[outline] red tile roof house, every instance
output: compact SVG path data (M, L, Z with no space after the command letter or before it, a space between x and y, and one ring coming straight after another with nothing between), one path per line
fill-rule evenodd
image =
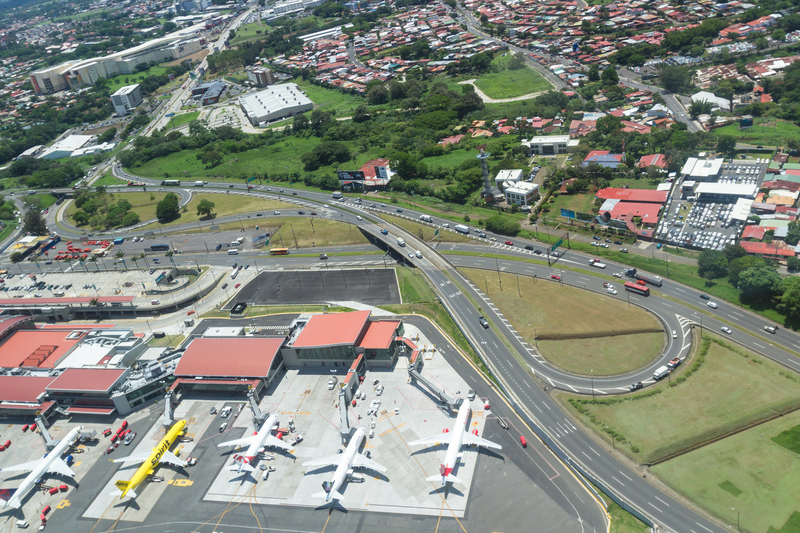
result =
M663 169L667 168L666 156L662 154L651 154L653 155L643 156L640 160L638 166L643 169L650 166L654 166Z

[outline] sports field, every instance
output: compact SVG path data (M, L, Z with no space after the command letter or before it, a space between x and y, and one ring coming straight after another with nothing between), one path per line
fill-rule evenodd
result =
M794 533L800 530L800 469L797 453L775 443L771 438L800 425L800 412L794 412L656 466L651 469L668 484L713 514L731 525L734 532L737 524L737 510L742 531L765 533ZM784 387L789 380L779 377L775 387ZM749 392L759 394L764 389L753 387Z
M607 427L626 439L622 446L618 440L616 447L642 463L654 463L672 454L709 441L774 415L800 407L800 380L780 366L763 357L729 344L725 339L707 333L699 354L668 381L635 394L616 398L588 399L562 395L562 399L573 412L584 411L578 415L593 429L608 439Z
M480 290L484 292L531 346L536 346L535 338L539 337L538 346L543 356L555 365L570 371L588 375L592 369L595 375L612 375L638 368L655 357L663 342L660 324L654 317L637 307L629 307L623 302L610 297L567 286L544 279L500 273L490 270L463 269L463 271ZM614 336L575 339L574 335L607 335L614 331ZM486 259L486 268L494 269L494 260Z

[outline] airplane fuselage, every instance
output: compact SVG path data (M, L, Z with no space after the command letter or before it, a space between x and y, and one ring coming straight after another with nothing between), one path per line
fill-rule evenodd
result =
M277 413L269 416L265 423L256 435L256 440L251 444L243 455L234 455L234 461L239 464L241 471L241 466L245 464L249 464L253 462L261 449L263 448L267 439L277 422Z
M333 493L338 492L340 487L344 484L348 471L351 470L353 461L365 437L365 432L363 428L358 428L356 432L351 439L344 453L343 461L338 465L333 477L331 490L328 493L326 500L330 500Z
M17 489L13 497L6 501L3 507L7 507L8 505L17 506L25 495L48 470L53 461L60 458L63 453L72 443L83 428L83 426L78 426L70 431L56 446L52 451L47 454L23 481Z
M440 472L442 476L442 484L446 484L446 476L451 474L457 464L459 455L463 441L464 432L468 430L467 425L470 419L471 411L469 403L464 401L459 409L456 422L453 428L453 435L449 443L444 461L440 467Z
M132 477L128 485L122 492L120 496L121 499L125 497L129 491L136 489L141 482L145 480L148 475L152 471L158 466L162 456L167 452L183 430L186 424L186 420L180 420L169 430L167 434L152 451L150 457L142 463Z

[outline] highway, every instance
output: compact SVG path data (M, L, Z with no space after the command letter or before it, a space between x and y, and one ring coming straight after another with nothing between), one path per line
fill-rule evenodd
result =
M413 236L402 233L409 245L405 248L398 248L393 238L385 238L383 245L406 257L409 249L423 250L423 259L405 259L421 269L438 289L445 303L470 337L484 359L503 382L508 393L520 403L542 429L578 464L607 483L609 488L647 514L665 530L700 533L704 531L721 532L724 528L709 520L655 487L604 450L590 437L575 427L561 409L521 367L517 357L524 361L543 382L555 387L587 394L591 391L590 378L568 374L549 365L515 334L488 305L481 305L485 316L494 324L517 354L511 352L493 329L483 329L478 326L479 313L467 296L478 302L486 302L485 296L469 284L454 267L488 268L479 257L461 256L440 256L426 243L420 242ZM778 361L790 368L800 370L800 362L784 349L800 351L800 339L793 333L782 329L773 336L762 330L769 322L759 316L724 302L715 310L708 308L697 291L666 279L661 288L653 288L653 294L647 298L621 292L616 298L631 298L631 304L644 305L663 321L666 329L680 332L676 341L669 334L667 351L658 361L632 375L593 379L596 394L623 392L633 380L652 381L652 369L659 363L678 354L685 356L689 348L691 325L701 323L704 328L719 331L724 324L733 328L732 340ZM571 269L561 272L565 284L602 292L602 279L588 265L590 255L569 251L549 268L545 259L520 248L529 242L516 240L514 247L497 244L507 238L490 234L484 239L473 237L483 245L439 245L453 249L523 256L529 261L502 260L498 264L505 272L542 277L549 283L549 274L559 270L559 265L568 265ZM323 209L331 219L347 220L380 239L379 227L391 226L371 214L383 212L418 220L419 213L406 209L400 214L394 206L383 207L368 200L359 206L352 201L334 202L328 194L295 189L280 185L256 186L249 193L244 185L238 184L231 189L240 194L250 194L313 206L319 211ZM197 257L208 263L230 264L230 257L207 254ZM261 268L301 259L290 258L259 259ZM622 270L622 266L603 260L609 266L601 273L606 276ZM204 190L214 191L231 190L228 184L210 183ZM150 186L160 186L160 181L129 176ZM138 232L118 231L110 235L136 236ZM432 225L439 226L448 221L434 217ZM192 261L193 255L180 255L180 261ZM612 278L611 282L620 287L623 279ZM318 259L306 258L308 262L319 264ZM119 175L130 176L119 169L114 170ZM362 215L363 221L356 220L355 213ZM393 234L400 232L399 228L391 228ZM180 225L170 231L180 231ZM342 260L354 261L352 256Z

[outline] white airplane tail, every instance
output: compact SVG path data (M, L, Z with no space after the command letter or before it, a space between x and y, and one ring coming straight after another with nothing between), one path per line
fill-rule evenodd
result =
M445 476L440 475L436 475L426 478L427 481L433 482L437 481L441 481L442 485L446 484L447 482L463 484L461 480L452 474L449 474Z
M10 507L15 509L19 509L21 507L21 503L18 497L13 495L10 499L6 500L0 499L0 500L3 504L3 508Z
M137 497L137 493L133 490L132 489L127 491L127 496L129 496L134 499ZM109 493L108 494L112 496L119 496L123 495L121 490L116 490Z
M228 470L240 472L244 471L249 472L253 472L254 468L248 464L243 462L238 462L229 466Z

